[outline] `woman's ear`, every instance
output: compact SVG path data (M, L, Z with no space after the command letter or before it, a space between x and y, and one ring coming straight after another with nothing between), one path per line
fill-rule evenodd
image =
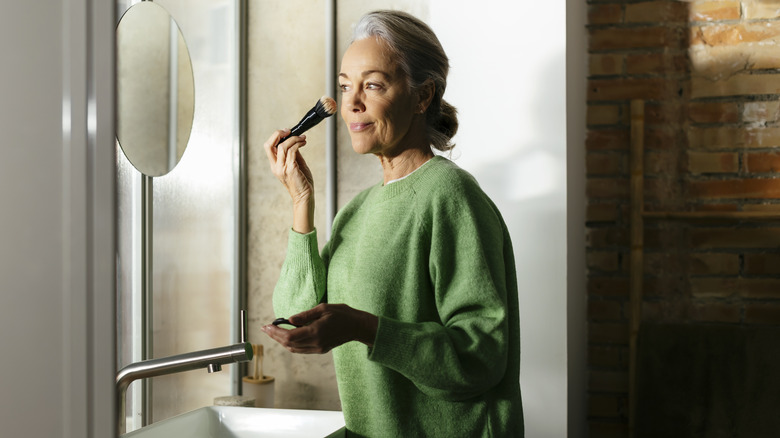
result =
M427 79L418 89L418 105L416 109L418 114L422 114L426 112L428 108L432 101L435 94L435 84L433 80Z

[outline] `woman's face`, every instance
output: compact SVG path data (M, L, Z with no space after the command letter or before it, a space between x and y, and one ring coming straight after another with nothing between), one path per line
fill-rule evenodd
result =
M352 43L343 57L339 79L339 84L342 92L341 115L349 130L354 150L359 153L393 156L423 140L424 129L420 131L420 123L413 121L419 101L417 96L410 91L406 77L387 49L375 38L366 38Z

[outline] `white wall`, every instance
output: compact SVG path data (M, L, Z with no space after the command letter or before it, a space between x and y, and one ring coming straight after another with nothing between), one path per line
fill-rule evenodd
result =
M450 57L451 69L445 98L459 109L460 128L455 140L454 161L473 174L502 211L513 240L518 278L521 327L521 382L527 437L562 437L567 435L567 264L566 157L566 5L564 0L534 2L532 9L527 3L510 0L471 1L431 0L428 20ZM533 8L533 18L527 16Z
M64 0L56 2L5 2L0 17L0 52L3 58L0 73L0 212L0 348L4 356L0 364L0 421L3 437L111 437L116 429L114 418L114 304L113 109L113 7L91 0Z

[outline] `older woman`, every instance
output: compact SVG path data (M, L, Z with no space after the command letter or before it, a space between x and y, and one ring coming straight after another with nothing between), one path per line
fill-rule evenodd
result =
M473 177L442 156L435 156L431 149L449 150L458 125L455 109L443 100L449 61L432 29L411 15L395 11L379 11L365 15L356 26L353 40L342 60L339 82L342 93L340 112L357 153L377 155L383 168L384 182L362 192L336 215L330 240L319 255L313 220L313 178L299 151L305 144L305 135L277 142L290 132L276 131L264 145L272 170L292 196L294 217L286 258L273 298L275 313L299 328L288 329L268 324L262 330L293 353L333 353L343 410L350 436L441 437L523 436L523 422L519 383L519 325L516 276L512 247L505 223L493 202L484 194Z

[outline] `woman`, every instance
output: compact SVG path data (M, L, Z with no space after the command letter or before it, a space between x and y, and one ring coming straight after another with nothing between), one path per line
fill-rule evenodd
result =
M342 60L339 82L342 93L340 113L347 125L355 152L375 155L381 160L384 182L362 192L336 215L330 240L319 255L313 221L314 204L312 175L298 150L306 144L305 136L293 137L277 144L289 131L278 131L264 144L272 169L292 196L294 214L287 255L273 299L275 313L299 327L290 330L269 324L262 330L293 353L333 353L343 411L350 436L445 437L524 436L519 384L519 326L516 277L512 248L507 229L498 210L470 175L442 156L434 156L431 148L448 151L458 125L455 109L443 100L449 62L437 38L426 24L407 14L394 11L379 11L365 15L356 26L353 40Z

